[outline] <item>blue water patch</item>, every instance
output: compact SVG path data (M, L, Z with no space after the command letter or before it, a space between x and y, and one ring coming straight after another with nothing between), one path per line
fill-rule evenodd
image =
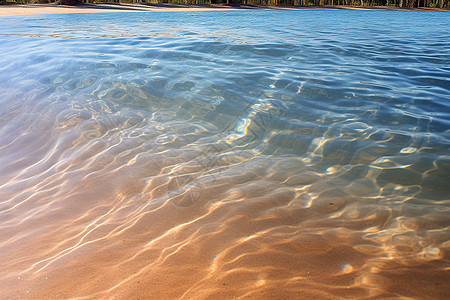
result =
M437 273L445 269L442 253L448 252L450 157L450 19L445 12L403 11L295 10L287 11L153 12L46 15L0 18L0 161L1 195L0 212L6 229L53 218L58 212L67 217L56 218L54 237L62 237L48 253L36 256L27 272L41 272L67 254L79 250L65 234L73 234L73 240L83 236L78 245L108 240L114 248L122 242L122 235L136 243L136 250L126 262L116 262L120 268L166 240L180 248L173 252L167 244L154 260L163 264L186 246L207 236L222 236L230 245L241 244L257 254L272 249L271 240L286 257L294 258L315 247L306 233L314 235L320 248L332 253L341 242L360 254L330 262L324 270L338 274L355 273L362 285L368 289L383 281L372 279L385 260L411 266L435 260ZM218 246L202 257L213 257L213 273L247 256L215 240ZM111 231L92 229L96 238L83 237L86 229L61 231L62 224L75 222L90 230L95 222L108 225ZM283 280L290 283L307 277L309 272ZM10 231L4 241L22 241ZM179 218L168 222L166 208ZM47 233L35 228L36 241ZM210 264L210 259L192 258L194 262ZM269 282L269 276L259 280L261 286ZM150 225L139 224L144 218Z

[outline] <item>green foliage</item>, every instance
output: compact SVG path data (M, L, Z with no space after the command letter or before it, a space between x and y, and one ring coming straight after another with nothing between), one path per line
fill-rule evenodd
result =
M387 0L386 5L386 6L393 7L395 6L395 2L391 0Z
M33 0L10 0L2 1L0 0L0 5L4 5L19 4L24 4L35 3L35 1Z

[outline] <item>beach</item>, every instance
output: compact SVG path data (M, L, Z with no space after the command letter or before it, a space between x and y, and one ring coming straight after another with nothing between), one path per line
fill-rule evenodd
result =
M30 4L26 5L16 5L0 6L0 16L17 16L26 15L49 14L87 13L125 12L163 11L195 11L202 10L200 11L219 9L218 7L193 7L178 5L180 6L168 5L155 5L133 4L122 4L118 5L110 4L92 4L86 5L82 4L74 6L68 6L49 4L45 5L39 4ZM222 9L233 9L231 8L219 8Z

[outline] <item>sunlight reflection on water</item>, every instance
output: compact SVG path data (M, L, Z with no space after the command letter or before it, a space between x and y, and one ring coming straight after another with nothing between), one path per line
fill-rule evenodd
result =
M449 54L449 21L445 14L422 12L291 11L287 12L212 12L107 14L13 17L0 19L0 102L2 106L0 113L0 253L2 297L59 298L63 297L224 298L335 298L418 297L447 298L448 294L449 212ZM425 16L430 23L415 22Z

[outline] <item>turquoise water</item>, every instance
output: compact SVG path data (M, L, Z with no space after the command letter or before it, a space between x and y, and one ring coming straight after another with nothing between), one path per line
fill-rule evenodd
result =
M404 297L439 299L449 298L450 151L450 18L448 12L415 12L304 10L300 11L250 11L126 13L48 15L0 18L0 278L0 294L4 297L152 297L197 299L283 297L349 298ZM141 282L153 288L137 288Z

